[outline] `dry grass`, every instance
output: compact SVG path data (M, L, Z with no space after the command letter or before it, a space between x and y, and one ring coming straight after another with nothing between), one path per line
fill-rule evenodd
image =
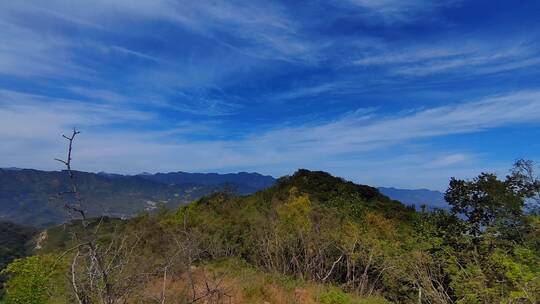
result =
M389 303L379 298L363 298L350 294L345 293L334 287L307 282L279 275L264 273L244 263L232 259L192 268L191 277L185 274L177 278L166 280L166 286L165 303L178 304L192 303L193 298L199 298L193 303L208 304L318 304L382 304ZM132 303L161 303L159 299L163 289L163 280L156 280L142 292ZM189 284L191 279L195 284Z

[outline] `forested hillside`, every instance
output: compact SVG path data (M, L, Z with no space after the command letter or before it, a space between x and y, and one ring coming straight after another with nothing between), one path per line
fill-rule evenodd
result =
M215 193L174 211L151 215L142 215L126 221L107 219L84 220L50 230L37 255L12 263L5 272L10 276L5 301L9 304L32 297L44 303L195 303L521 303L538 303L540 292L540 219L538 215L521 213L525 200L537 194L540 184L524 175L518 166L504 181L486 173L471 181L452 179L446 196L454 211L418 212L381 194L376 188L355 184L322 172L299 170L294 175L280 178L273 187L247 196L236 196L229 193ZM30 269L37 275L30 278L23 275ZM44 287L31 291L32 284Z

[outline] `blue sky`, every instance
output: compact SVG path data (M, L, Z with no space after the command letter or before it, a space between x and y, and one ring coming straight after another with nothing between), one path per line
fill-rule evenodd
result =
M450 176L471 177L484 170L504 174L516 158L540 159L540 8L538 1L458 1L398 0L260 1L78 0L80 1L0 1L0 167L29 167L43 169L60 169L52 159L63 154L64 143L60 135L76 125L82 132L76 146L75 165L80 170L130 173L165 171L219 172L253 171L280 176L301 168L325 170L355 181L380 186L444 189Z

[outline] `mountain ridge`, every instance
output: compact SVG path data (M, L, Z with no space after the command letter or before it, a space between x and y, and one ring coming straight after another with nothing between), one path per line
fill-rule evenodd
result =
M88 207L90 216L104 215L125 218L144 211L151 211L162 206L174 208L214 192L226 190L242 195L252 193L267 187L269 183L275 179L271 177L246 173L223 175L215 174L213 181L208 179L204 184L196 178L186 179L184 183L180 176L174 174L164 175L170 178L175 178L174 182L164 183L160 174L156 177L139 175L128 175L75 171L76 178L83 198ZM43 227L61 223L67 220L66 211L62 208L64 204L57 194L64 191L69 183L66 171L45 171L33 169L0 169L0 220L8 220L15 223L39 227ZM189 176L189 173L183 173L183 177Z

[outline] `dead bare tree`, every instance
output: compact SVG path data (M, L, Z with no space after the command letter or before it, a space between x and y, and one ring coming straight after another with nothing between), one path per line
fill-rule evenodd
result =
M100 230L104 221L103 217L91 220L89 218L80 193L75 174L72 168L72 160L73 146L76 136L81 133L74 128L70 136L62 135L68 142L68 146L66 159L55 159L64 165L68 176L69 184L69 190L59 193L60 198L64 200L64 206L72 216L72 220L80 220L80 229L73 229L72 234L75 245L59 256L63 257L72 252L69 279L75 301L80 304L100 303L105 304L113 304L125 301L131 290L141 283L143 275L130 273L128 269L133 266L134 252L140 240L140 235L123 235L115 230L108 242L100 242L99 238Z
M98 251L98 245L94 233L89 230L87 216L82 204L82 199L79 191L74 172L72 169L72 159L73 145L75 138L80 132L74 128L70 136L62 135L68 142L68 152L65 160L59 159L54 159L64 164L68 175L70 186L70 190L59 193L60 197L65 198L68 194L75 199L72 201L65 200L64 206L73 216L77 213L80 217L83 230L82 233L73 232L73 236L78 244L74 247L76 251L72 259L71 266L71 283L75 297L78 303L91 303L91 291L80 285L77 273L78 264L81 259L85 259L89 262L88 271L91 287L96 286L103 286L103 290L98 292L103 303L111 303L112 295L111 285L103 257ZM101 219L96 229L97 231L101 223ZM95 280L100 281L99 284Z
M70 195L74 197L74 201L70 202L69 201L65 201L64 207L71 213L79 214L82 220L83 225L86 226L86 213L82 207L82 201L75 177L74 173L71 166L72 158L73 145L75 138L80 132L74 128L70 136L62 135L68 142L68 150L67 155L65 160L57 158L55 160L62 163L66 167L66 171L68 174L70 186L70 190L62 192L61 191L58 195L64 199L66 195Z

